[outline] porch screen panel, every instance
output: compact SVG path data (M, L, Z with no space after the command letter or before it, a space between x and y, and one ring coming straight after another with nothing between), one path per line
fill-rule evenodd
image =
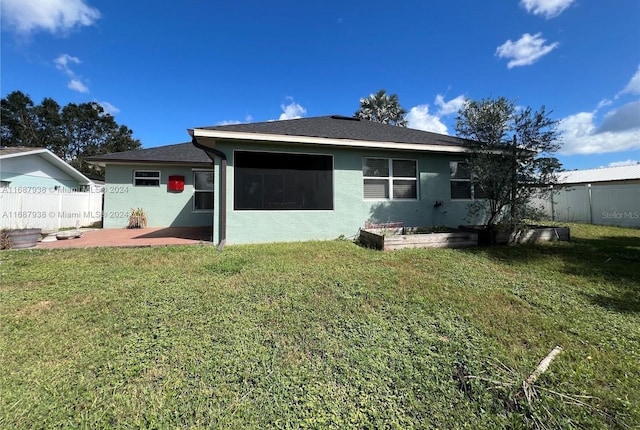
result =
M194 171L194 210L213 210L213 200L214 180L213 171Z
M333 210L333 161L331 156L288 153L254 152L249 151L236 151L234 157L234 210Z

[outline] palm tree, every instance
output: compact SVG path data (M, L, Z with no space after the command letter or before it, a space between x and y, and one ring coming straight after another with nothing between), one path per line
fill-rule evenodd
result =
M407 122L403 116L408 112L402 108L399 102L397 94L388 95L384 89L380 89L376 94L370 94L369 97L360 99L360 108L355 112L354 116L362 119L403 127L407 127Z

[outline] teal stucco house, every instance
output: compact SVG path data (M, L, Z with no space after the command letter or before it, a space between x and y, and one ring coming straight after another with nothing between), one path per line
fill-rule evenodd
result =
M146 213L150 227L175 226L213 226L213 241L219 244L231 244L322 239L354 236L365 223L403 222L407 226L456 225L468 223L468 206L474 197L473 186L464 168L465 153L469 150L469 142L460 138L340 116L325 116L290 120L206 127L190 129L191 142L93 157L90 161L105 167L104 228L126 227L130 208L142 208Z

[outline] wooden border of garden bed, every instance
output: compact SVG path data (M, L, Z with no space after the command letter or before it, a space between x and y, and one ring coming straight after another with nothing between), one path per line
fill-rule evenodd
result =
M555 241L570 241L570 227L538 226L527 226L523 228L510 231L502 231L498 230L493 233L495 238L493 243L498 245L511 244L531 244ZM480 245L486 245L491 244L490 232L483 227L475 226L459 226L460 230L478 233L479 241Z
M365 247L381 250L394 250L410 248L452 248L473 247L478 245L478 233L472 232L434 233L405 235L394 232L381 231L378 229L361 229L360 232L358 242Z

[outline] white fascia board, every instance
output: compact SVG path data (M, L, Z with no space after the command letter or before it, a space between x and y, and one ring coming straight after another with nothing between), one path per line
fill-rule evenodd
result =
M46 153L48 150L44 148L38 148L40 149L36 149L28 151L14 153L8 154L0 155L0 158L5 159L23 156L42 153Z
M407 150L425 152L456 153L463 153L470 152L468 148L462 146L452 145L440 145L371 141L329 138L308 136L282 135L224 131L220 130L193 129L188 132L194 137L248 141L296 143L346 147L356 147L382 149Z

